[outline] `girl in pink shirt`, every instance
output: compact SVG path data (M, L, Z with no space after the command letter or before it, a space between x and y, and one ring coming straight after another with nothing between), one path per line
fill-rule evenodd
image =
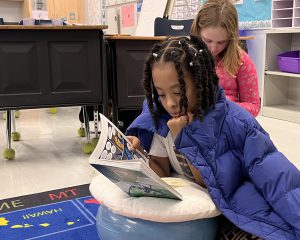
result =
M219 77L219 83L224 90L227 98L241 106L250 112L252 115L257 116L260 110L260 101L258 89L258 82L257 73L254 64L247 53L242 50L239 45L238 22L238 15L235 7L230 0L207 0L201 7L193 23L191 33L195 35L200 35L202 39L206 44L211 52L215 60L216 70Z

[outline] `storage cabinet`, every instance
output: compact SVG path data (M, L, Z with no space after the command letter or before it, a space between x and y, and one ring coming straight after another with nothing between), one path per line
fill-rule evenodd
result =
M300 27L300 0L273 0L272 3L272 28L293 27Z
M48 8L48 14L50 19L60 19L65 20L71 23L83 23L85 22L84 15L84 1L82 0L47 0Z
M289 51L300 50L300 29L285 29L281 30L266 30L265 70L265 74L263 78L262 110L262 115L264 116L300 123L300 74L284 72L278 71L277 55L281 53Z
M41 0L39 1L41 2L46 5L44 10L48 11L48 15L49 19L62 19L67 21L71 23L83 23L85 22L84 11L84 0L45 0L41 1ZM22 12L23 18L32 18L33 16L33 10L37 10L33 7L39 4L38 0L23 0L22 7Z
M35 18L34 13L32 13L36 10L42 10L47 12L47 0L23 0L22 3L22 19L27 18Z

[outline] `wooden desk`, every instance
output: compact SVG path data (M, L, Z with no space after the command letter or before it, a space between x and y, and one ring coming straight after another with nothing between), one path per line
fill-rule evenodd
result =
M108 26L36 26L4 25L0 27L0 109L6 110L15 109L60 106L66 106L103 104L105 109L107 104L106 87L106 75L105 48L103 30Z
M141 82L142 82L145 59L153 45L165 39L167 37L149 37L127 36L118 35L114 36L108 36L105 38L107 43L107 48L108 76L109 96L112 100L112 119L115 124L120 127L118 120L130 122L131 120L132 113L126 115L126 111L140 111L144 97L144 93ZM125 113L125 116L122 120L122 113ZM125 130L127 124L125 122L125 126L123 129Z
M108 26L36 26L4 25L0 27L0 109L7 111L7 147L3 153L4 157L8 159L15 159L15 153L11 146L11 110L15 109L68 106L102 105L103 112L106 116L108 112L106 55L104 35L102 30ZM89 142L89 137L88 122L85 122Z

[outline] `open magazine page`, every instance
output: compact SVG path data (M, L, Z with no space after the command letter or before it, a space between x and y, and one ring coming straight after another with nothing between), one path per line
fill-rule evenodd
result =
M101 132L98 143L89 160L89 163L101 173L117 185L118 187L131 196L135 196L137 197L144 196L159 197L175 199L182 199L181 195L174 189L159 177L149 166L146 154L136 151L129 150L130 143L122 132L102 114L100 114L101 126Z
M182 200L182 196L175 190L165 182L149 168L147 164L141 160L135 159L131 161L113 160L99 160L99 165L91 162L92 166L117 185L121 189L129 195L135 197L155 197L175 199Z
M129 150L130 143L124 134L108 119L102 114L100 114L101 130L100 138L96 147L91 156L91 158L100 159L128 160L133 159L143 159L148 164L148 159L146 153L143 153L138 150L134 151Z

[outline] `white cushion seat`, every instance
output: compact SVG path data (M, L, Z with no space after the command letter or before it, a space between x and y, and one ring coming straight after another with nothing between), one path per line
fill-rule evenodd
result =
M185 180L176 181L178 180L170 177L166 182L173 182L170 185L177 185L176 190L183 195L183 201L163 198L143 197L130 197L109 180L100 173L98 176L94 178L90 186L90 190L92 194L101 204L97 216L97 226L99 237L103 240L118 239L127 240L141 239L145 240L158 239L167 239L182 240L186 239L211 240L215 238L217 230L217 216L221 214L217 209L210 197L207 190L196 184Z

